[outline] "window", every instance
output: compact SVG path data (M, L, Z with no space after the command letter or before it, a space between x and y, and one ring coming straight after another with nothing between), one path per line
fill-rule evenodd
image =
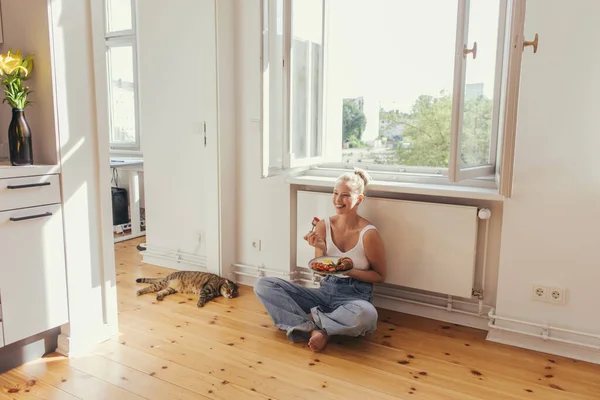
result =
M511 162L512 150L505 145L514 133L514 118L516 95L514 81L518 79L519 56L511 50L511 43L522 38L522 7L514 7L520 0L263 0L262 125L263 176L268 176L279 170L311 166L321 171L359 166L385 179L434 179L438 182L469 184L484 186L497 185L504 163Z
M105 32L104 39L106 47L106 66L107 70L110 143L111 151L141 151L138 118L138 100L136 54L135 7L135 0L105 0Z

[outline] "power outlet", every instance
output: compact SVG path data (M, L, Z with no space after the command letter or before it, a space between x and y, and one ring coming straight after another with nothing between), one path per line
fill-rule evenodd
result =
M548 289L544 286L534 284L533 286L532 293L532 298L537 300L546 301Z
M255 251L260 252L262 249L262 245L261 240L257 238L253 238L252 241L252 247Z
M548 301L553 303L564 304L565 302L565 296L566 292L565 289L561 288L552 287L551 289L550 287L547 295L548 297Z
M566 289L558 287L540 285L535 283L532 287L532 298L536 300L556 304L564 304L566 295Z

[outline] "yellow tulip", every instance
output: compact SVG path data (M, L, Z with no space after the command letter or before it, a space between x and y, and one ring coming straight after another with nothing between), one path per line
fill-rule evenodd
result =
M24 58L22 65L25 69L26 71L26 75L28 75L32 72L33 68L33 55L30 55Z
M11 75L18 71L23 71L25 76L29 75L33 67L33 55L29 55L24 60L19 49L14 53L9 49L8 53L0 55L0 75L6 74Z
M3 77L0 81L4 89L5 96L4 101L7 101L12 108L23 108L32 103L26 98L30 92L29 88L23 84L28 78L33 69L33 62L34 54L23 57L20 50L14 52L10 48L6 54L0 54L0 77Z

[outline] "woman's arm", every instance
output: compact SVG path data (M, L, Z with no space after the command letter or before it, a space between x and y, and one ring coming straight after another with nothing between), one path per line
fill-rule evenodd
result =
M304 236L304 240L306 240L311 246L315 247L315 257L319 257L324 256L326 252L327 246L325 239L326 235L326 228L324 220L320 220L316 226L315 231L311 232Z
M387 267L384 244L377 230L372 229L364 233L363 242L366 256L369 262L371 269L366 271L358 270L354 269L347 272L345 275L365 282L374 283L381 283L385 281L387 272Z

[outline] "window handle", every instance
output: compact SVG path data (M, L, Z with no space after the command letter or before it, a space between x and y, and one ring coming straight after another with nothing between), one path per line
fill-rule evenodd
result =
M474 46L470 49L467 48L467 45L464 45L463 53L463 57L466 58L466 56L470 53L474 54L473 55L473 59L475 59L477 54L477 42L474 42L473 45Z
M538 44L538 34L536 33L533 41L524 41L523 44L523 48L527 47L528 46L532 46L533 48L533 53L535 53L537 52Z

